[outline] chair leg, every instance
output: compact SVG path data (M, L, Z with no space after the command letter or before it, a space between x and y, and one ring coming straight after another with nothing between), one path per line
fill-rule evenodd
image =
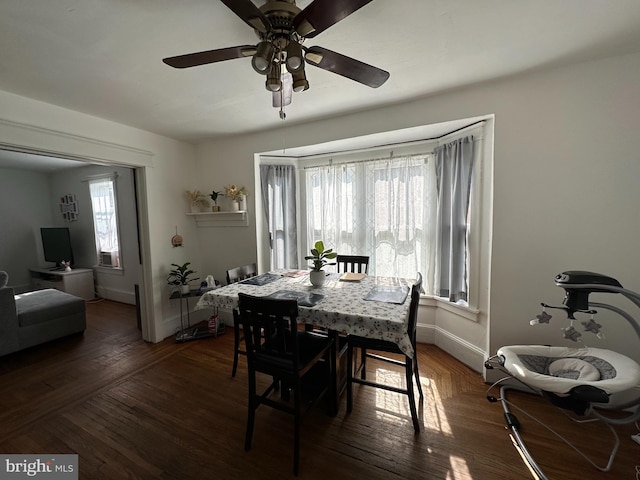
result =
M249 392L248 413L245 440L245 451L249 451L251 449L253 432L254 428L256 410L259 404L259 400L256 394L256 385L255 372L251 372L249 376Z
M348 345L347 350L347 379L346 390L347 398L347 413L350 413L352 410L352 394L353 362L353 347L350 345Z
M407 386L407 391L413 424L415 432L419 434L420 429L417 412L413 386L413 377L414 373L413 360L408 357L405 357L406 367L405 365L405 370Z
M294 465L293 470L294 476L298 476L299 470L300 439L301 411L301 387L300 378L295 381L294 396Z
M235 377L237 369L239 353L238 353L240 346L240 324L235 314L234 315L234 357L232 371L232 378Z
M337 359L337 354L338 345L337 347L338 335L335 334L334 339L334 343L325 356L324 360L327 366L328 383L329 387L327 392L325 395L325 402L327 406L327 411L330 416L336 416L338 412L338 404L339 402L338 393L340 389L338 383L338 374L337 370L338 366Z
M366 379L366 364L367 352L366 348L362 347L361 348L361 370L360 375L361 373L361 379Z
M420 398L423 398L423 393L421 385L420 377L418 367L418 363L417 352L414 347L414 357L413 361L414 369L414 373L419 392Z

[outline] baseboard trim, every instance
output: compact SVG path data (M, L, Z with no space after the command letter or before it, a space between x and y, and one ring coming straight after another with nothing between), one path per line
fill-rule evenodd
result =
M451 355L455 358L479 373L483 372L484 363L487 357L486 352L480 348L446 330L434 325L426 325L422 324L417 326L417 341L420 343L434 344Z
M123 290L102 287L98 286L96 293L99 298L101 298L127 304L134 305L136 304L135 292L131 292Z

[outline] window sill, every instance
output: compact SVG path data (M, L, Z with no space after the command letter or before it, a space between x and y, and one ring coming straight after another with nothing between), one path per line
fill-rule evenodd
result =
M436 308L441 308L458 316L473 322L477 323L480 310L471 307L467 305L456 304L449 301L446 298L422 295L419 304Z
M109 275L124 276L124 269L121 267L109 267L105 266L95 265L93 268L95 272L107 274Z

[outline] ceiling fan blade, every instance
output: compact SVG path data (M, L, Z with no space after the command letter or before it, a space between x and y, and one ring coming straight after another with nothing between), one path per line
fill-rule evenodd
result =
M258 8L249 0L220 0L223 3L248 25L262 33L266 33L270 27L270 22Z
M256 47L251 45L239 46L193 53L176 56L163 59L164 63L175 68L185 68L224 61L239 58L252 56L256 51Z
M386 82L390 75L387 71L378 68L330 50L320 47L314 46L305 49L305 60L309 64L345 77L373 88L377 88Z
M373 0L315 0L310 4L294 18L293 23L294 28L299 35L308 38L312 38L348 16Z

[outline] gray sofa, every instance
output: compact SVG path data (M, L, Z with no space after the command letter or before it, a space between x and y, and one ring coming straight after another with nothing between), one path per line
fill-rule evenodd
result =
M84 299L53 289L39 290L16 295L13 288L7 286L8 276L5 272L0 272L0 356L4 355L69 335L82 332L86 329L86 304Z

